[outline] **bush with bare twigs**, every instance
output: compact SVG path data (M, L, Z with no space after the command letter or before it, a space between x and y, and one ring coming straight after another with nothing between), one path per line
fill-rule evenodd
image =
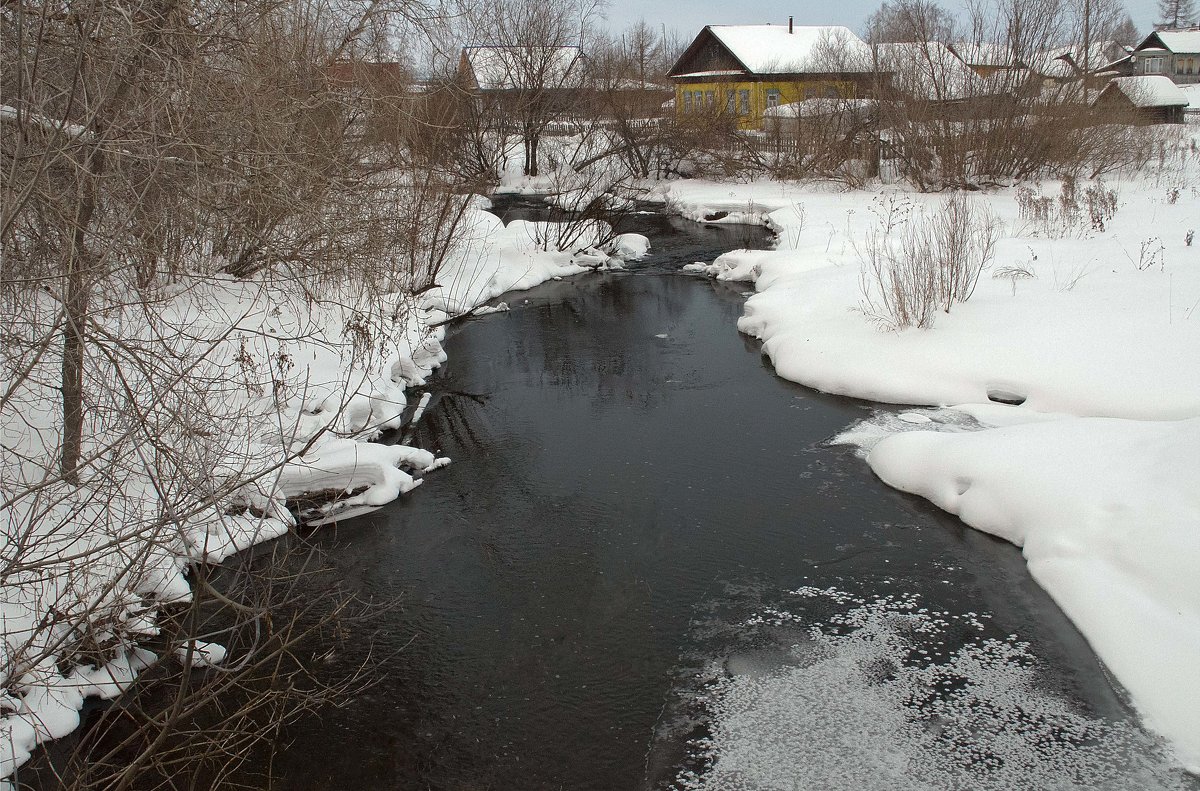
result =
M972 295L982 271L990 265L999 233L997 221L987 210L974 204L965 195L957 194L947 199L931 217L907 218L899 223L871 229L858 253L862 267L860 282L862 312L883 328L897 330L913 327L931 328L938 310L949 313L954 304L966 302Z
M28 760L31 746L62 735L84 695L115 694L154 658L182 651L190 671L164 662L151 676L178 684L179 697L138 697L134 751L113 748L96 771L78 766L67 787L154 787L143 775L185 762L235 761L243 745L230 725L192 734L198 711L244 669L267 674L305 633L279 617L293 605L314 605L308 620L325 624L342 612L343 597L305 596L278 578L282 566L245 563L243 577L210 568L240 549L287 532L296 519L288 510L285 470L319 441L372 435L398 419L402 384L382 367L404 347L415 295L433 283L454 247L469 198L457 192L455 182L396 155L363 121L378 115L380 85L346 85L343 66L350 61L374 74L392 19L432 9L378 0L352 6L324 0L206 4L130 2L13 4L0 11L4 109L0 114L0 322L5 351L0 391L0 605L5 617L0 680L6 688L0 775ZM286 686L230 704L263 715L259 737L285 714L328 699L320 690ZM194 641L225 634L229 657L225 669L200 671ZM307 379L299 351L331 357L332 382ZM67 714L35 723L36 703L60 694ZM223 611L224 627L214 627L195 608ZM194 737L186 751L162 752L188 734Z

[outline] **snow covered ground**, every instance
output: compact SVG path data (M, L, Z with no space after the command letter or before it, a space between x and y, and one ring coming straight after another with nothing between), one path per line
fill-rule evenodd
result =
M604 251L589 247L585 235L560 252L555 230L544 223L514 222L505 228L479 198L467 213L458 242L437 279L438 286L418 297L353 289L353 279L307 291L289 278L267 281L220 278L176 284L149 312L137 306L113 309L100 319L123 342L178 337L176 350L191 374L225 383L221 389L201 393L206 421L184 425L202 456L186 458L193 446L179 448L185 459L211 470L218 494L193 491L193 481L181 481L180 492L168 491L134 461L110 480L40 490L35 483L51 470L61 422L54 392L32 377L2 418L5 494L0 550L17 569L0 586L1 666L7 670L0 722L0 786L38 744L74 731L85 696L113 697L158 657L138 645L138 637L155 635L157 608L190 599L185 572L191 562L219 562L244 548L285 534L295 521L285 502L309 493L333 491L344 495L307 515L312 524L343 519L378 508L422 483L420 476L450 462L419 448L367 442L404 422L410 388L417 386L446 358L441 346L446 319L470 312L504 291L529 288L547 280L614 266L645 253L646 239L632 234L615 238ZM81 623L108 623L98 638L112 646L108 663L87 664L71 654ZM207 642L193 649L193 662L220 663L225 649ZM124 429L114 419L88 441L99 449ZM145 453L136 441L125 450L133 460ZM222 492L220 481L252 481ZM32 494L16 497L24 481ZM189 407L185 392L175 408Z
M884 189L854 192L771 183L671 182L656 189L669 209L698 221L748 221L766 225L780 234L777 251L737 251L688 268L719 279L754 283L738 328L758 338L781 376L820 390L895 404L960 405L989 428L974 433L905 432L872 444L868 462L886 483L926 497L971 525L1022 546L1032 574L1073 620L1129 693L1147 724L1170 740L1182 764L1200 773L1200 461L1200 238L1200 168L1194 127L1155 172L1105 179L1103 189L1116 191L1116 212L1095 224L1082 196L1090 184L1066 185L1049 181L1022 195L1016 187L969 196L1003 224L995 256L969 301L937 314L932 328L888 331L864 312L863 253L870 233L883 234L937 213L945 197ZM999 407L997 400L1022 402L1019 407Z

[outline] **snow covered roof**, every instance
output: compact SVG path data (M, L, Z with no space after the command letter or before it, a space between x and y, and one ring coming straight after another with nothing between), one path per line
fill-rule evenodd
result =
M707 28L751 74L773 74L807 72L865 72L869 70L870 48L848 28L843 26L794 26L790 33L786 25L712 25Z
M866 112L874 108L878 102L872 99L839 99L824 97L819 97L782 105L766 109L763 114L766 118L812 118L852 111L858 113Z
M1193 110L1200 109L1200 83L1192 83L1194 84L1179 85L1177 86L1189 101L1189 105Z
M1094 71L1115 61L1120 48L1112 42L1101 41L1092 43L1089 47L1085 48L1079 45L1071 45L1054 48L1037 53L1029 58L1029 66L1041 76L1064 79L1076 76L1083 69L1085 62L1089 71Z
M1114 78L1099 96L1103 96L1111 91L1119 91L1126 96L1135 107L1144 108L1178 106L1186 106L1189 102L1188 96L1168 77L1161 75L1147 75Z
M518 88L552 88L567 87L582 77L582 51L578 46L546 47L514 46L469 46L463 48L463 57L477 86L483 90L506 90Z
M1200 53L1200 30L1189 30L1187 31L1156 31L1157 36L1168 49L1174 53Z
M1018 65L1011 50L1005 45L993 43L956 42L949 46L965 63L974 66L1009 67Z
M878 44L876 50L881 70L892 73L892 85L907 95L924 100L956 100L983 93L984 82L958 57L946 45L936 42L923 42Z
M87 140L94 140L94 134L82 125L52 119L40 114L27 111L23 114L16 108L8 105L0 105L0 123L11 123L15 124L23 122L32 126L36 126L48 132L60 132L72 138Z
M742 70L732 69L723 69L719 70L713 70L692 72L675 75L673 76L684 78L698 78L720 76L737 76L746 73Z

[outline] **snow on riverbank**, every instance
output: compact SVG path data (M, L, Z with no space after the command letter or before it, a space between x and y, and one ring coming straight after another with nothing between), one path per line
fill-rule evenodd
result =
M926 498L971 525L1022 547L1032 576L1046 589L1088 639L1098 655L1126 687L1151 728L1171 737L1187 766L1200 772L1200 466L1196 455L1200 442L1200 419L1154 422L1101 418L1063 419L961 433L906 432L883 439L869 454L870 467L888 484Z
M152 307L124 306L96 315L106 331L126 345L168 339L187 376L218 383L194 394L174 391L170 426L184 425L179 436L158 437L163 447L176 443L179 461L203 467L203 476L175 481L156 479L140 466L142 456L161 452L123 439L124 423L95 424L83 456L123 441L114 469L83 479L81 487L35 485L53 470L61 418L53 388L35 383L54 380L53 371L27 380L3 414L3 475L15 498L0 518L7 573L0 589L5 713L0 719L0 779L11 775L40 743L74 731L85 696L114 697L157 657L137 645L140 637L155 635L158 607L190 600L191 590L184 575L190 562L220 562L237 551L286 533L295 521L285 502L307 494L341 493L337 498L319 498L308 517L313 524L343 519L378 508L420 484L421 476L450 461L418 448L367 442L404 422L408 388L420 385L443 360L444 323L507 291L610 266L644 252L644 238L619 239L611 257L580 239L566 252L557 251L555 230L544 223L511 223L507 228L479 202L470 208L434 287L418 298L359 285L353 276L308 289L289 278L240 281L221 277L175 284ZM99 637L111 645L108 664L83 664L73 653L77 629L107 623ZM203 662L219 663L223 648L205 643ZM184 409L196 408L195 422L174 419ZM138 389L138 370L125 373ZM211 488L196 492L198 480Z
M725 184L679 181L658 188L662 200L684 216L699 220L746 206L751 221L775 228L780 242L775 251L737 251L688 268L719 279L754 283L738 329L760 339L780 376L824 391L897 404L963 405L987 428L972 434L907 432L879 443L870 456L871 467L889 484L926 497L971 525L1022 545L1032 573L1071 617L1125 687L1148 724L1169 739L1185 766L1200 772L1200 498L1200 469L1195 452L1200 439L1200 242L1187 240L1200 226L1200 167L1185 135L1180 155L1156 173L1108 179L1102 188L1117 191L1116 214L1094 224L1086 208L1073 213L1058 182L1036 186L1032 198L1053 204L1047 216L1031 216L1013 188L970 196L1003 223L995 258L970 300L936 316L933 328L883 332L862 311L861 257L868 234L934 214L945 197L894 191L838 192L771 183ZM1023 400L1022 407L1004 411L989 401ZM1078 184L1075 200L1092 184Z

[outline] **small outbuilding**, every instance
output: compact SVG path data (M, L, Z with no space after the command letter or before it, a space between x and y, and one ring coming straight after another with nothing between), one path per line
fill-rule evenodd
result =
M1112 80L1100 93L1093 102L1093 108L1101 112L1109 111L1132 115L1143 123L1183 123L1185 109L1189 104L1188 96L1168 77L1160 75L1120 77Z

